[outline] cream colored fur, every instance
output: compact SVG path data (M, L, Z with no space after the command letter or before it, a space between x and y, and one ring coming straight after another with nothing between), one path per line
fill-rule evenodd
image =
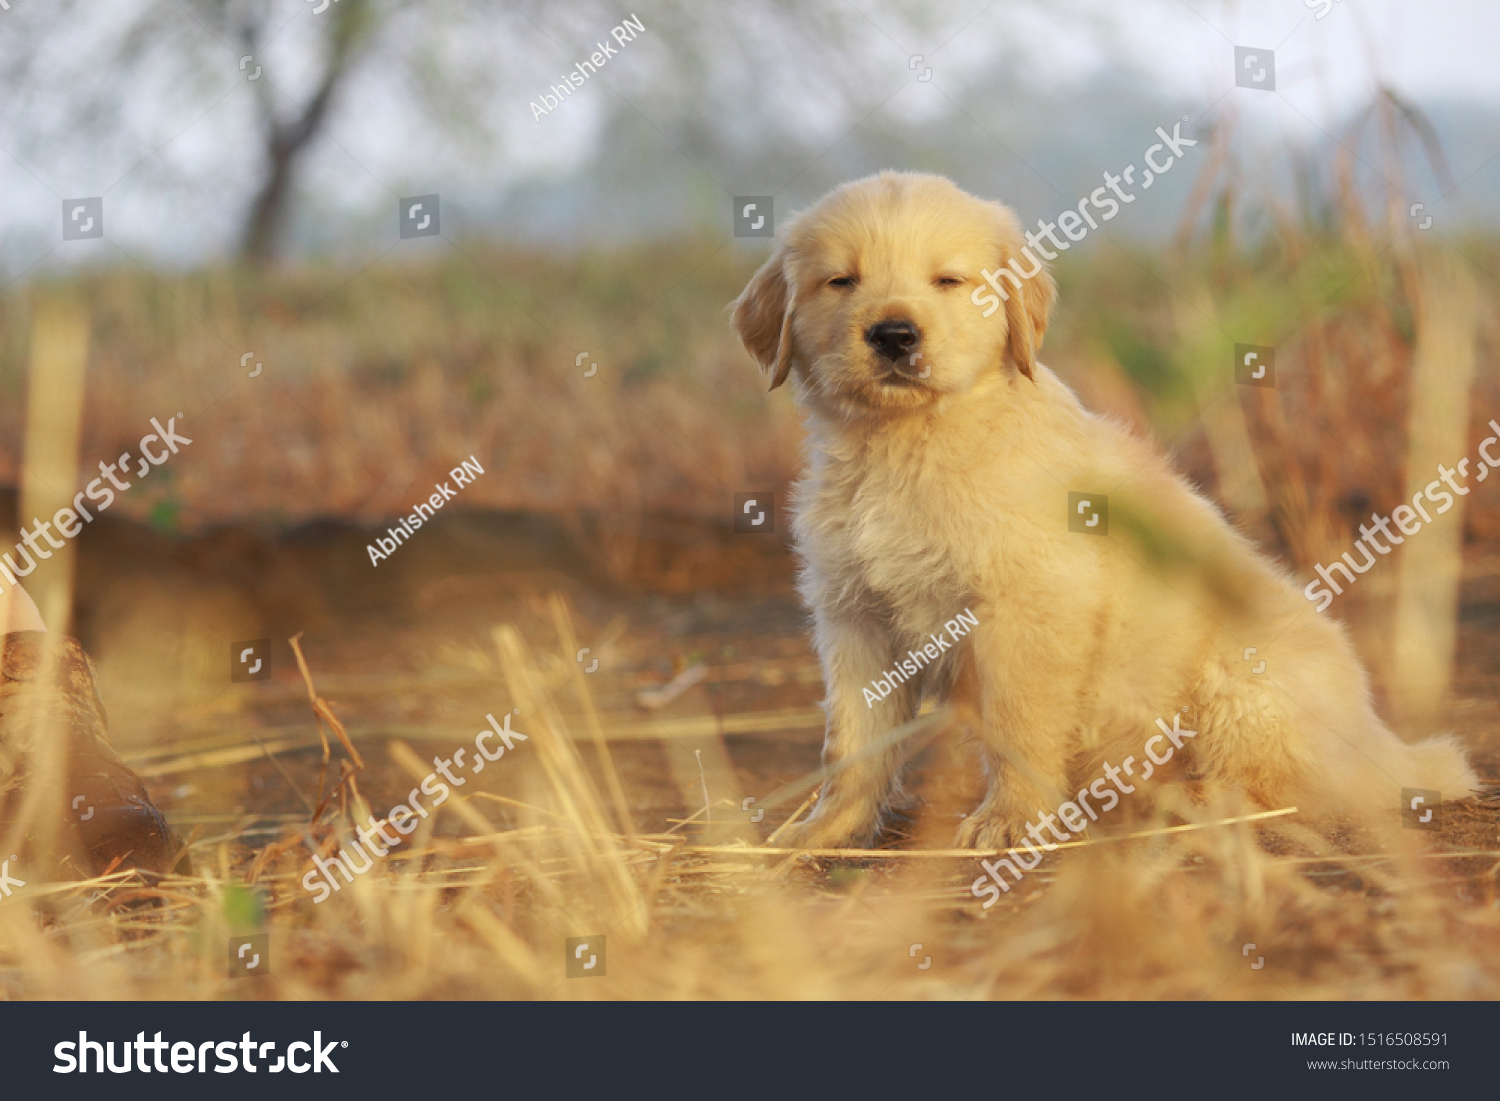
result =
M1056 290L1046 271L1025 282L987 319L973 299L982 276L1012 259L1031 271L1017 218L1003 206L974 198L941 177L888 172L839 187L782 231L777 249L733 305L736 330L777 386L789 376L808 429L808 467L795 493L793 530L826 686L825 766L848 766L826 781L814 814L791 834L793 843L816 847L867 843L898 796L903 749L869 753L867 748L916 714L923 691L966 707L981 735L989 776L988 794L958 830L961 844L996 849L1020 840L1025 821L1069 798L1108 762L1138 761L1159 717L1199 732L1157 777L1231 786L1266 806L1296 805L1310 815L1396 811L1402 787L1435 788L1448 800L1473 793L1477 781L1458 745L1445 737L1409 747L1396 738L1372 710L1366 676L1339 624L1313 606L1147 443L1089 410L1036 358ZM868 707L863 690L967 606L980 625L930 670ZM881 382L893 367L865 339L872 324L893 318L911 321L920 332L920 359L905 365L928 377ZM1102 538L1068 530L1069 491L1109 495L1111 532Z

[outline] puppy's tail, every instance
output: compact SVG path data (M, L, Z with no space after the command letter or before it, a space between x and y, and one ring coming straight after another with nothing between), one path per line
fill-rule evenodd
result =
M1422 782L1402 785L1406 787L1423 787L1440 791L1444 800L1464 798L1478 793L1481 786L1479 777L1471 766L1466 752L1459 740L1451 734L1442 734L1413 745L1396 742L1402 756L1399 762L1408 774Z
M1343 810L1367 814L1388 813L1404 805L1403 791L1414 789L1436 792L1444 803L1476 794L1482 786L1461 743L1451 734L1440 734L1417 744L1405 744L1378 719L1368 736L1355 743L1342 743L1326 763L1324 779L1329 803Z

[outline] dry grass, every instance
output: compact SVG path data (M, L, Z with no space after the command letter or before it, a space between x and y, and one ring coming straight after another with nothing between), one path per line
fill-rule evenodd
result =
M631 792L610 790L607 743L569 727L592 710L588 682L564 656L532 654L514 629L495 631L493 659L524 718L525 741L502 762L520 778L521 798L457 794L392 855L318 906L300 885L313 847L328 853L371 812L353 784L344 805L290 825L256 852L229 835L195 842L195 875L172 877L149 889L112 880L33 885L0 908L0 942L7 993L23 998L501 998L534 999L777 998L1494 998L1500 991L1500 917L1494 888L1500 853L1449 851L1408 830L1325 839L1285 815L1238 821L1231 808L1176 803L1175 814L1132 824L1135 837L1103 837L1052 858L987 913L969 893L976 855L926 850L815 856L699 835L704 815L685 825L621 820ZM272 974L254 981L227 978L227 937L261 929L272 936ZM607 975L594 981L564 977L564 938L607 936ZM416 780L431 768L398 741L389 755Z
M463 494L465 506L604 516L627 530L643 514L724 515L736 490L786 483L795 454L796 423L788 407L764 402L757 374L731 339L724 310L742 280L744 266L701 241L608 255L554 258L466 246L421 267L381 264L357 273L308 268L263 276L228 269L159 276L127 268L83 278L68 286L29 285L0 299L0 482L18 480L22 413L29 347L23 336L55 297L88 302L93 334L83 446L84 468L135 446L150 418L183 411L192 449L116 507L168 529L226 522L281 525L332 515L371 521L404 512L462 459L475 454L488 472Z

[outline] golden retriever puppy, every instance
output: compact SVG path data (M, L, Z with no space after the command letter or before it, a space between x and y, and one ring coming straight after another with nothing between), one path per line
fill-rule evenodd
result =
M1477 781L1459 746L1446 737L1406 746L1373 712L1365 674L1338 622L1316 613L1290 578L1260 554L1146 442L1089 410L1037 359L1056 289L1013 212L932 175L886 172L839 187L785 229L774 252L733 305L733 326L777 387L790 378L808 430L808 466L795 491L792 528L826 686L825 782L815 812L788 835L793 844L815 847L868 844L898 796L904 749L890 734L915 716L924 693L961 704L977 726L988 771L988 792L957 832L960 845L999 849L1021 841L1028 820L1068 804L1070 821L1100 818L1088 781L1109 772L1121 793L1173 779L1225 785L1268 807L1295 805L1311 815L1398 809L1401 788L1437 789L1445 800L1472 794Z

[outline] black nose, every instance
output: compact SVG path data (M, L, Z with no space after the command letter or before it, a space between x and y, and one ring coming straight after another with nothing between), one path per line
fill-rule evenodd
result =
M914 352L920 341L920 332L913 323L903 319L883 320L872 326L865 334L866 341L882 355L893 362Z

